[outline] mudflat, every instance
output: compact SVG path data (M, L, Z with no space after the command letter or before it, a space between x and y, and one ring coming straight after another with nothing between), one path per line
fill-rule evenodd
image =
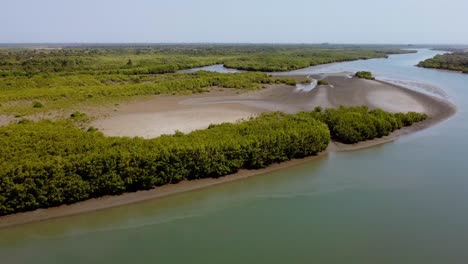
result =
M392 141L403 135L429 127L450 117L456 112L456 107L446 100L384 82L366 80L337 75L319 77L328 79L329 85L316 87L310 90L303 90L296 87L284 85L272 85L262 90L239 93L235 90L214 88L209 93L183 96L155 96L151 98L119 106L116 111L94 121L93 125L99 128L105 134L111 136L138 136L147 138L156 137L162 134L170 134L176 131L188 132L198 129L203 129L214 123L233 122L265 112L282 111L289 113L311 110L318 106L324 107L355 106L365 105L371 108L379 108L391 112L405 112L412 111L428 113L429 119L396 131L385 137L350 145L333 142L329 145L328 149L317 156L276 164L264 169L254 170L243 170L235 174L215 179L206 179L187 181L155 188L151 190L97 198L74 204L39 210L0 217L0 228L99 210L158 198L238 180L292 166L324 156L333 151L347 151L364 148Z
M425 112L430 116L429 120L423 123L427 124L447 117L455 113L455 108L449 101L384 82L352 78L345 76L327 76L329 85L318 86L310 90L304 90L293 86L283 85L271 85L261 90L238 93L238 91L231 89L212 88L210 93L204 94L181 96L155 96L146 100L122 105L116 111L94 121L92 125L98 128L105 134L111 136L122 136L151 138L166 134L172 134L178 131L186 133L194 130L207 128L211 124L217 124L225 122L234 122L254 116L264 112L281 111L288 113L295 113L301 111L311 111L317 106L334 108L341 106L360 106L365 105L372 109L379 108L389 112Z

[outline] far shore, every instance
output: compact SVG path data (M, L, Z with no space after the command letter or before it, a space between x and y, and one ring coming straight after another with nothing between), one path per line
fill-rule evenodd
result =
M424 121L396 131L385 137L350 145L332 142L327 150L316 156L292 160L257 170L242 170L237 173L216 179L212 178L181 182L177 184L166 185L149 190L97 198L73 204L21 213L0 217L0 228L63 217L146 201L243 179L298 165L325 156L330 152L349 151L366 148L394 141L400 137L427 128L447 119L456 113L456 106L445 100L382 81L372 81L342 76L319 76L328 79L330 86L319 86L310 91L301 91L294 87L282 85L273 85L259 91L246 92L238 94L236 90L213 88L211 93L191 96L156 96L150 99L121 106L116 112L112 112L93 123L106 134L114 136L139 136L148 138L172 133L178 130L185 132L206 128L210 123L231 122L265 112L282 111L289 113L312 110L315 106L329 107L366 105L370 108L379 108L391 112L403 112L414 111L427 113L429 118Z

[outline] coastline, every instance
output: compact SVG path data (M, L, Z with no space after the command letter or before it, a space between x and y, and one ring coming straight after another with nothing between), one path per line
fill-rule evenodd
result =
M350 151L362 149L388 143L396 140L402 136L419 131L437 124L449 118L456 113L456 107L447 101L411 90L400 86L380 81L377 81L369 84L375 86L378 82L386 86L384 87L392 87L403 92L411 97L417 98L429 116L427 120L417 123L410 127L406 127L396 131L385 137L362 142L350 145L335 142L331 142L327 150L315 156L312 156L301 159L296 159L273 165L263 169L255 170L242 170L237 173L214 179L212 178L189 181L183 181L177 184L166 185L149 190L123 194L118 196L106 196L92 199L74 204L14 214L0 217L0 228L4 228L13 226L59 218L121 206L169 196L210 187L229 182L240 180L290 167L314 160L327 155L332 152ZM333 107L340 103L338 96L327 90L328 103ZM330 77L333 82L337 84L333 87L326 88L334 90L340 86L338 77ZM309 94L314 98L319 97L319 88ZM363 102L347 98L351 104L358 104ZM215 104L221 104L212 97L210 100L215 100ZM373 107L372 103L368 102L368 106ZM362 80L358 80L358 83L363 84ZM232 104L231 97L228 103ZM201 103L206 105L206 100Z

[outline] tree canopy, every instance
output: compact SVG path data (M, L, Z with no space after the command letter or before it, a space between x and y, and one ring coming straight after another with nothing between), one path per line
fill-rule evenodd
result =
M19 212L73 203L105 195L112 195L148 189L169 183L211 177L219 177L234 173L241 169L256 169L295 158L300 158L313 155L325 150L332 138L343 143L353 143L387 135L394 130L425 119L426 115L414 113L402 114L390 114L378 109L370 111L365 107L342 108L323 110L319 108L311 112L303 112L291 115L277 112L263 115L238 123L225 123L187 134L178 133L153 139L107 137L94 129L82 130L73 123L87 118L80 112L72 113L71 120L33 122L24 119L17 123L0 128L0 143L2 147L0 154L0 215L4 215Z
M465 73L468 73L468 52L456 52L454 53L445 54L441 55L437 55L433 58L422 61L417 66L428 68L442 69L446 70L457 71Z

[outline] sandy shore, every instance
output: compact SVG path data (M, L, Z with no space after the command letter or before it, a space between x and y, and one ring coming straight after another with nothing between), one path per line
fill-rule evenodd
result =
M238 91L231 89L212 89L211 93L188 96L157 96L153 98L120 106L118 110L101 119L96 120L93 125L99 128L107 135L153 137L178 130L185 132L206 128L210 123L231 122L264 112L275 111L282 111L290 113L312 109L317 106L328 107L368 105L371 109L378 107L391 112L405 112L410 111L425 112L430 116L427 120L397 131L386 137L350 145L333 142L326 151L317 156L275 164L267 168L258 170L243 170L235 174L216 179L207 179L187 181L172 185L167 185L150 190L124 194L119 196L108 196L69 205L0 217L0 228L57 218L119 206L172 195L242 179L303 163L335 151L347 151L365 148L393 141L399 137L431 126L448 118L456 112L455 106L447 101L385 82L364 80L342 76L327 76L330 85L317 87L309 92L285 85L274 85L262 90L237 94Z

